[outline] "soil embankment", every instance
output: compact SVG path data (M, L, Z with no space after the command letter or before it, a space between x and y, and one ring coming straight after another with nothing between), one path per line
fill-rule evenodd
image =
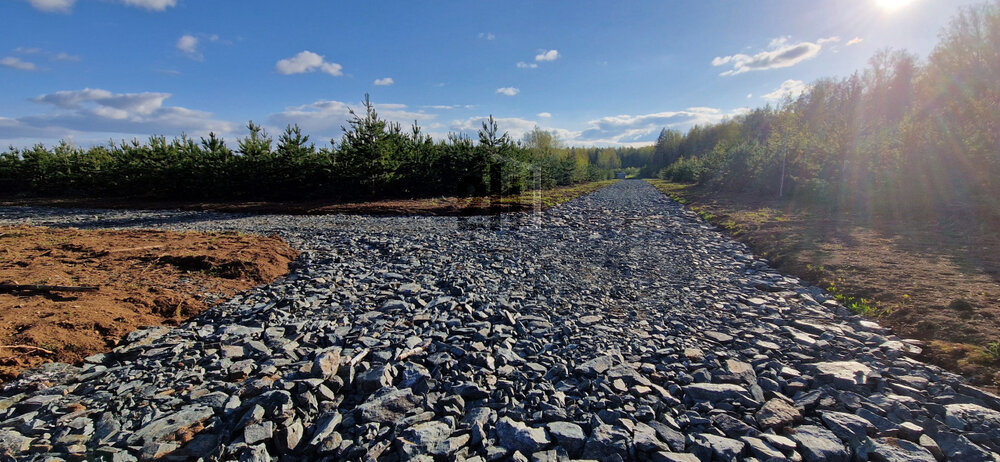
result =
M287 272L297 253L279 238L231 233L206 233L135 230L122 231L63 229L23 226L15 227L0 227L0 312L0 380L8 380L24 369L49 361L77 363L87 356L110 349L125 335L141 326L176 323L200 312L235 293L263 283L268 283ZM95 290L16 290L26 286L57 286Z

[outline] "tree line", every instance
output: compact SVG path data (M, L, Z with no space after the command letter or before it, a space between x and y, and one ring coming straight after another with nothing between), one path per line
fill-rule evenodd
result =
M961 10L941 33L939 42L924 63L906 51L882 50L872 57L865 69L845 78L820 80L796 98L788 98L778 107L764 107L715 125L695 127L684 133L664 129L659 135L651 162L642 172L677 181L693 181L715 189L791 198L807 203L861 212L902 212L944 210L957 206L991 207L995 212L1000 176L1000 0Z
M234 148L213 133L197 141L186 136L172 139L156 135L141 143L136 139L84 149L63 141L52 149L41 144L25 149L10 148L0 155L0 193L67 196L134 197L153 199L284 199L323 198L336 200L399 197L463 196L517 193L528 189L545 188L612 178L615 171L626 170L636 174L652 154L652 148L566 148L555 134L536 128L517 141L501 130L492 116L483 123L476 140L462 134L449 134L445 140L435 141L415 123L407 130L380 117L366 94L361 113L352 112L340 141L331 140L329 146L317 147L297 125L289 125L275 140L259 125L249 121L246 136L239 138Z

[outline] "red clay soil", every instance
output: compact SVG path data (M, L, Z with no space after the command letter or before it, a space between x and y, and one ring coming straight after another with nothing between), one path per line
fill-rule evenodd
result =
M205 233L134 230L121 231L62 229L21 226L0 228L0 381L9 380L24 369L51 361L77 363L87 356L112 349L123 336L141 326L168 324L174 325L239 292L260 284L268 283L287 273L297 253L279 238L226 233ZM98 286L96 291L84 292L37 290L14 290L8 285Z

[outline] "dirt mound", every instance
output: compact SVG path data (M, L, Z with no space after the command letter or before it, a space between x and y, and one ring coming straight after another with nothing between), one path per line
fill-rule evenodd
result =
M272 281L287 272L297 253L279 238L226 233L185 233L143 230L109 231L23 227L0 227L0 380L8 380L22 370L48 361L75 362L116 345L124 335L141 326L177 323L243 290ZM81 290L49 290L39 286L59 286Z

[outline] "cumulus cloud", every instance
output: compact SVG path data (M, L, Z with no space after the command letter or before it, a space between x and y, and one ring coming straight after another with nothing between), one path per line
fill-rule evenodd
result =
M545 50L541 52L535 56L535 61L541 62L546 61L553 61L559 58L559 54L557 50L553 49L551 50Z
M374 85L381 86L389 86L394 84L394 80L391 78L387 77L385 78L381 78L374 80Z
M12 57L8 56L0 59L0 66L6 67L18 70L28 71L32 71L37 70L37 66L32 62L22 60L17 57Z
M547 112L543 112L539 113L535 116L542 118L551 118L552 116L552 114Z
M29 0L29 3L35 8L41 11L48 12L54 12L69 13L76 0Z
M719 74L723 76L735 75L751 71L764 70L789 67L817 56L825 43L835 42L840 39L836 37L821 38L815 42L788 43L788 37L779 37L771 41L769 46L770 50L757 53L753 55L737 54L721 57L715 57L712 61L712 66L722 66L731 65L733 68Z
M317 70L333 76L342 76L342 66L339 64L325 61L323 56L307 50L299 53L293 57L280 60L277 62L275 67L278 72L285 75L305 73L313 72Z
M810 87L800 80L792 80L790 79L785 81L775 90L761 96L763 99L771 101L778 101L783 100L787 97L796 98L808 89Z
M846 44L847 46L851 46L862 43L865 40L859 37L855 37L847 42Z
M512 87L501 87L503 88L498 88L496 91L497 94L502 94L508 96L514 96L518 94L520 90L518 88Z
M477 35L479 39L484 39L490 41L494 40L497 37L492 33L485 33L481 32Z
M539 64L533 63L528 63L521 61L516 64L517 69L518 68L523 68L521 69L530 68L537 68Z
M190 57L194 59L201 59L201 55L198 51L197 46L198 48L199 39L193 35L185 34L178 39L175 45L177 49L183 52Z
M169 93L150 92L134 93L114 93L108 90L87 88L82 90L61 91L40 95L31 100L36 103L53 106L53 110L43 114L3 119L0 125L0 139L18 139L28 137L68 138L81 134L114 134L146 137L152 134L175 136L184 133L206 133L211 130L221 134L231 133L238 125L225 121L213 119L210 113L181 107L164 105L164 101L170 97Z
M501 132L505 132L516 140L521 139L523 135L529 132L539 125L537 121L514 117L494 117ZM482 123L489 118L486 116L477 116L462 120L455 120L450 123L449 128L452 132L462 133L467 135L474 136L482 126ZM554 132L562 139L568 139L565 135L573 133L567 130L544 127L542 128Z
M727 113L717 108L699 107L693 107L680 111L674 111L635 115L621 115L605 117L589 121L588 128L584 129L574 138L569 139L584 144L626 144L651 141L663 127L679 128L716 123L721 121L725 118L741 114L747 111L743 108L731 111Z
M339 138L342 134L342 127L348 126L348 122L352 117L348 109L352 108L356 111L363 110L361 104L351 105L344 102L332 100L320 100L309 104L289 107L282 111L269 116L268 122L274 126L281 127L292 124L297 124L306 132L318 139L329 138ZM433 119L436 115L418 111L412 111L405 104L375 104L375 108L380 118L386 120L396 122L406 126L415 121L427 121Z

